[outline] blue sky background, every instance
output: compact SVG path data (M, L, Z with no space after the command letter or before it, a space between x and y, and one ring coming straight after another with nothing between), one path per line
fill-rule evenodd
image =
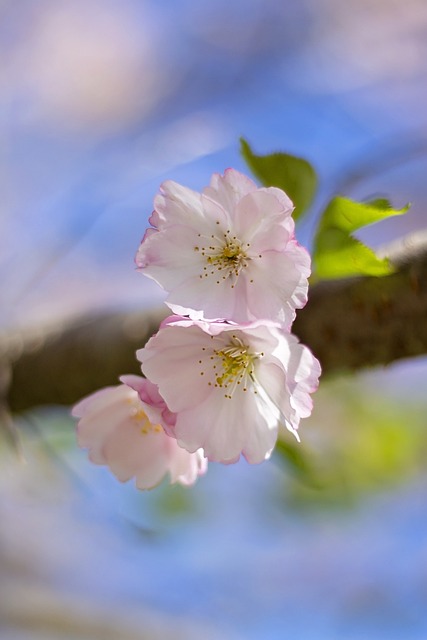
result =
M160 303L162 291L134 270L133 259L162 179L173 179L198 190L208 183L211 174L231 166L247 171L239 153L239 136L245 136L259 154L282 150L310 159L320 175L321 187L313 212L300 225L299 240L310 247L316 213L335 190L357 198L386 194L398 208L411 200L411 213L360 233L373 247L426 226L427 170L427 4L422 0L284 0L162 0L4 0L0 5L0 231L1 323L5 327L50 322L95 309L148 306ZM44 593L47 608L110 620L110 630L125 623L140 629L151 623L162 638L199 637L250 639L421 639L427 637L427 554L426 479L421 467L405 482L370 493L352 509L303 512L291 509L287 476L276 462L251 468L245 464L213 468L189 494L167 489L140 495L130 486L122 487L103 469L89 467L84 453L71 448L52 456L36 438L27 436L28 464L23 471L7 465L0 496L0 548L9 559L0 588L0 628L7 638L37 640L35 628L13 626L13 603L20 601L22 611L36 594ZM376 389L386 404L393 399L404 412L407 398L425 415L426 361L422 360L354 378L354 394L363 408L367 390ZM350 421L337 393L318 400L319 408L306 429L308 442L319 444L330 425L337 439ZM37 423L49 443L51 421L42 416ZM31 564L31 578L12 568ZM175 517L169 506L182 504ZM46 629L39 637L51 640ZM62 429L70 434L70 421Z

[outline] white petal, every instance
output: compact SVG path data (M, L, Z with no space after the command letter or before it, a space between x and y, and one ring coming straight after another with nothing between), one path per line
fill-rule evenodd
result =
M182 412L178 416L175 431L179 445L191 451L203 448L204 454L209 460L226 463L235 460L239 457L245 442L246 431L247 427L240 419L241 408L239 400L225 398L222 392L213 393L202 403Z
M181 448L175 440L171 439L173 446L173 451L171 455L171 459L169 465L169 470L172 484L177 482L186 486L192 485L196 481L198 476L204 474L207 469L207 460L204 456L201 450L191 453Z
M251 263L246 277L254 281L247 285L247 296L248 314L252 318L259 317L282 321L282 316L289 327L295 316L295 309L304 306L307 300L308 280L304 272L296 266L294 261L285 253L280 253L273 251L264 253L258 261Z
M202 215L202 211L200 194L173 181L169 180L162 183L160 190L160 195L156 196L154 203L156 214L152 220L158 225L158 228L171 224L186 224L189 214L197 218Z
M102 396L103 405L99 403L101 395L99 391L92 405L91 398L87 398L85 404L85 411L80 420L77 427L77 440L80 447L89 449L94 462L102 461L102 447L105 440L116 427L128 418L130 410L129 400L137 395L129 388L122 388L118 394L115 388L112 394L110 388L107 394L103 393ZM102 392L107 391L103 388Z
M145 274L155 280L163 287L168 290L184 282L189 278L198 277L203 271L205 260L196 248L200 241L195 229L187 226L172 226L148 236L139 247L136 257L136 264Z
M167 449L164 445L164 438L168 437L162 432L152 432L145 434L141 433L138 423L130 419L114 431L104 445L104 452L108 465L113 473L120 481L125 482L134 477L144 478L144 487L139 484L140 488L150 488L158 484L167 471L168 461Z
M203 193L221 204L225 210L232 211L239 201L243 197L248 193L255 191L257 187L253 181L242 173L230 168L225 171L223 176L217 173L212 175L210 186L204 189Z
M206 349L210 346L209 337L197 326L184 327L174 326L166 326L150 339L145 347L137 352L137 358L142 362L142 371L150 380L158 385L160 393L171 411L178 412L184 408L204 401L210 392L208 376L201 373L208 370Z
M82 399L72 407L71 416L80 418L83 417L88 410L94 412L102 409L108 405L114 404L115 400L119 400L133 394L130 390L120 386L113 386L109 387L105 387Z
M285 243L292 236L294 227L293 221L290 215L290 211L284 211L282 204L269 190L264 190L260 189L246 196L237 204L234 214L234 229L237 236L243 241L254 241L261 233L263 238L267 235L267 246L270 248L275 248L276 237L277 231L276 227L282 226L282 234L286 232Z
M256 464L268 459L276 443L279 423L279 413L272 403L263 399L263 394L262 390L258 389L258 395L251 398L254 402L252 407L248 401L245 405L246 417L247 421L251 420L252 415L252 429L248 430L246 442L242 452L249 463ZM257 420L254 420L254 416L257 416ZM244 416L240 417L243 421Z

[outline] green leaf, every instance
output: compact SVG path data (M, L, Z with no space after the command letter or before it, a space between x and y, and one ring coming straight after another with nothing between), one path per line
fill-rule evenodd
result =
M274 186L284 190L295 205L293 216L296 221L310 206L314 198L317 188L317 176L313 167L306 160L281 152L263 156L254 154L248 142L241 137L241 152L249 167L257 178L266 186Z
M395 270L387 258L379 258L374 251L355 238L351 234L362 227L374 223L392 216L401 215L407 212L409 205L399 210L393 209L387 199L379 199L365 203L358 203L344 197L338 196L332 199L324 212L320 222L314 244L313 261L315 275L319 278L326 279L360 275L383 276L391 273Z
M386 487L398 486L417 475L425 464L425 454L427 442L427 432L425 428L425 400L394 398L392 390L381 392L371 384L371 379L347 374L323 381L316 395L315 411L312 419L305 424L301 443L294 443L287 433L280 431L275 451L276 457L287 472L280 486L288 508L290 503L294 508L350 508L362 498Z

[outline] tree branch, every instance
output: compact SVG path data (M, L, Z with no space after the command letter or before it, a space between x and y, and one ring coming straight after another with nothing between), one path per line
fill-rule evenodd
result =
M407 237L379 252L383 258L386 254L397 269L394 274L381 278L367 277L333 281L324 281L311 288L307 305L298 315L293 329L303 342L309 346L321 362L324 374L388 364L399 359L427 354L427 231Z
M381 253L389 257L397 269L396 273L383 278L367 277L333 281L323 281L311 287L308 305L298 313L293 329L303 343L309 346L321 362L324 374L378 365L384 365L399 359L427 354L427 232L421 232L396 243ZM11 410L18 412L43 404L72 404L83 396L105 385L116 384L119 374L141 372L134 354L156 330L161 319L167 315L167 308L148 312L115 313L78 319L63 327L23 334L7 334L0 339L0 351L5 379L10 376L10 383L5 394Z

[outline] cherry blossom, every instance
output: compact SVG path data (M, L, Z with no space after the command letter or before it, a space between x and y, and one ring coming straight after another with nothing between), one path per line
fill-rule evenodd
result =
M293 204L285 193L277 188L259 188L248 178L234 169L227 169L223 176L214 173L209 186L199 193L171 181L164 182L154 202L154 211L150 219L152 227L147 230L137 253L136 262L138 269L161 285L169 294L165 302L176 313L198 319L223 319L243 323L266 319L279 322L289 329L295 317L295 309L303 307L307 300L308 277L310 273L310 256L297 242L294 235Z
M308 348L300 344L296 337L284 331L276 323L260 321L245 325L222 322L210 322L173 316L164 321L159 330L137 354L144 374L156 384L169 409L177 414L173 432L180 446L192 453L202 448L209 460L229 463L237 461L242 453L250 463L258 463L269 457L276 442L279 424L284 425L296 436L300 419L309 415L312 409L311 393L317 388L320 366Z
M154 488L169 473L171 483L190 485L194 483L199 475L206 471L207 462L200 450L190 453L178 446L177 440L166 434L163 426L172 431L175 418L167 408L156 387L150 382L138 376L121 376L122 384L112 387L106 387L83 399L72 409L72 415L78 418L77 437L80 446L89 450L89 459L96 464L108 466L112 472L120 481L125 482L135 477L136 486L140 489Z

